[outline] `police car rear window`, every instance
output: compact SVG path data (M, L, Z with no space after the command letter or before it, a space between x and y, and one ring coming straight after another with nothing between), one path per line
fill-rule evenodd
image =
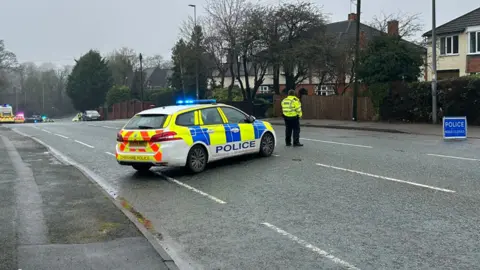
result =
M150 114L147 114L143 115L139 115L135 116L128 122L124 128L125 129L159 129L163 128L163 125L167 116L168 115Z

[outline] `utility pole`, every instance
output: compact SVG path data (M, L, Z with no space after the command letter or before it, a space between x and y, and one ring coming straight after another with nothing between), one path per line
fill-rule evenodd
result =
M432 120L433 124L436 124L438 119L437 118L437 62L436 29L436 0L432 0L432 75L433 73L432 82ZM428 72L428 68L427 71L425 72Z
M19 112L18 105L18 87L14 86L15 96L15 113L18 113Z
M354 68L354 81L353 98L353 102L352 106L353 110L352 115L352 119L353 121L357 121L357 99L359 87L358 79L359 61L360 39L360 26L361 4L361 0L357 0L356 23L356 42L355 47Z
M188 6L193 7L194 11L194 25L195 45L195 53L196 59L195 57L196 77L196 98L198 101L199 97L199 56L198 47L199 43L197 29L196 9L196 5L191 4Z
M46 84L42 83L42 114L45 114L45 85Z
M143 67L142 63L143 57L141 53L139 54L140 68L140 81L141 85L140 86L141 90L141 94L142 108L143 109L144 94L143 83Z

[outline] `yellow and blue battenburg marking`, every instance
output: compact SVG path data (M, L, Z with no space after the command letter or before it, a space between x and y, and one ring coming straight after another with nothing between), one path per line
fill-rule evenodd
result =
M266 124L262 121L255 121L252 125L244 124L241 125L237 124L224 124L223 126L225 134L225 139L224 143L231 143L249 141L256 140L260 139L264 132L269 129ZM193 126L189 128L192 138L193 142L202 142L206 145L212 145L212 139L209 133L207 128L200 126Z

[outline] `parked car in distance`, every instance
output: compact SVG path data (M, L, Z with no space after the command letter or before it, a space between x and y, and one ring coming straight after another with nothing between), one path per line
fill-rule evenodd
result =
M99 111L93 110L88 110L84 112L82 116L82 121L96 121L101 120L101 115L97 112Z

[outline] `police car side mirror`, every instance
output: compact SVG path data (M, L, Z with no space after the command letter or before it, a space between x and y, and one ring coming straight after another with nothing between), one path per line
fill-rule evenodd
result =
M246 120L248 123L252 123L257 119L253 116L249 115L250 116L247 116Z

